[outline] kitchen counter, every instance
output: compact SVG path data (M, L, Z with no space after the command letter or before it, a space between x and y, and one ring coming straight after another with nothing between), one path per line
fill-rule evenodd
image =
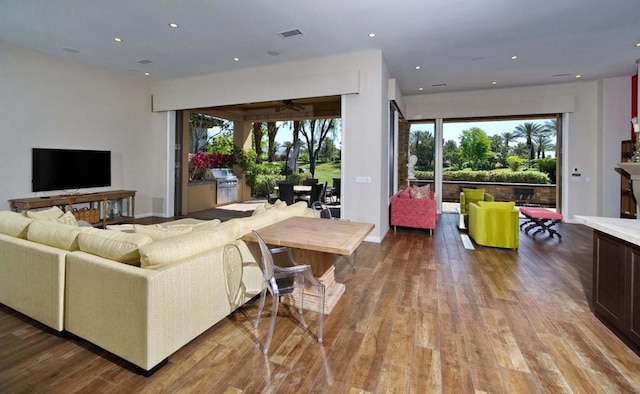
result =
M640 246L640 220L632 219L625 219L609 217L604 217L584 216L576 215L574 218L576 222L587 226L604 233L636 245Z
M603 217L575 216L577 222L593 228L593 277L592 304L594 314L633 350L640 355L640 275L636 274L640 271L640 221L633 219L626 219Z

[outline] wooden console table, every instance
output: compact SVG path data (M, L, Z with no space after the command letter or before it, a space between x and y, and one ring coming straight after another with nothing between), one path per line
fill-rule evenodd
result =
M111 191L80 194L59 195L51 196L29 198L9 199L11 210L18 212L27 210L54 207L52 206L67 207L70 212L75 208L87 207L100 210L100 221L91 224L96 227L105 227L112 224L133 223L135 218L135 195L136 191L124 190ZM116 217L109 217L109 213L107 210L108 201L118 200L120 202L121 210L120 214ZM127 202L125 211L123 200Z

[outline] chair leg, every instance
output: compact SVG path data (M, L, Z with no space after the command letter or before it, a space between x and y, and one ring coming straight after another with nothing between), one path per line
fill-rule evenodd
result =
M271 318L269 330L267 336L265 343L263 347L263 354L267 355L272 337L274 332L278 309L279 299L280 297L277 295L273 295L273 302L271 314Z
M259 324L262 313L264 307L267 289L265 288L264 288L261 294L259 305L258 313L254 324L254 328L257 329Z

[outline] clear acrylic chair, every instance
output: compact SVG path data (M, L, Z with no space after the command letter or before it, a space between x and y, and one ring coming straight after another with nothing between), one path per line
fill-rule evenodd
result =
M300 293L299 313L303 317L303 295L306 282L317 288L320 295L320 309L318 323L317 339L319 343L323 343L323 325L325 298L325 289L324 284L320 283L312 274L310 266L298 264L294 257L291 249L287 247L269 248L260 235L254 229L253 234L258 241L261 250L263 269L263 274L265 285L260 297L258 314L254 326L257 330L264 307L267 291L271 293L272 297L272 306L270 324L268 334L263 346L263 354L268 354L270 343L274 332L280 298L283 295L291 294L297 289ZM275 265L273 256L281 253L287 253L291 266L283 267Z

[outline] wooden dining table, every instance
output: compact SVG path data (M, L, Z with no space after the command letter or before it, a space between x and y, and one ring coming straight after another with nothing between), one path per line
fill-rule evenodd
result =
M335 273L334 256L351 256L366 237L373 230L374 225L370 223L302 217L292 217L263 228L257 231L267 244L274 246L285 246L293 249L296 260L301 264L309 264L314 275L319 281L325 285L325 308L324 313L329 314L345 291L345 285L335 281ZM320 301L316 290L310 287L305 289L304 298L305 309L320 310ZM241 238L246 241L256 241L254 236L250 232ZM296 293L289 301L293 304L300 299Z

